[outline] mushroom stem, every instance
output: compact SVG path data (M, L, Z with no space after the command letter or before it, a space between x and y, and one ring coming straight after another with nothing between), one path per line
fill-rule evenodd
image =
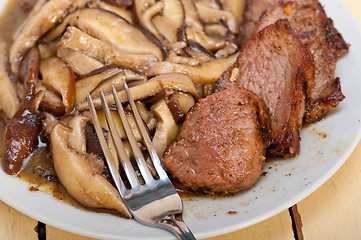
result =
M238 55L237 53L225 58L215 59L197 66L191 66L186 64L182 64L167 62L166 61L153 64L147 71L146 74L148 76L154 76L160 74L176 73L180 73L189 76L195 84L200 83L206 84L209 83L215 83L225 70L226 70L233 65Z
M9 74L7 70L7 50L5 41L1 40L0 41L0 85L7 91L3 91L0 95L0 104L1 108L9 119L11 119L14 115L20 106L15 83L10 79Z
M20 172L23 166L23 162L36 148L38 144L38 137L41 131L42 127L40 119L41 117L37 110L39 104L44 94L42 91L35 95L40 57L39 52L37 48L31 48L25 56L21 64L20 70L21 74L20 76L25 84L25 96L18 110L10 121L6 128L2 154L2 162L4 170L7 174L14 175Z
M167 92L171 93L174 91L188 92L188 93L192 94L195 99L199 99L199 96L195 87L191 79L185 75L173 73L174 74L167 74L159 75L142 84L134 86L129 89L135 101L140 100L148 99L157 95L163 92ZM87 101L83 101L78 104L76 108L80 111L88 110L88 105ZM121 102L128 102L126 94L124 90L118 92L118 96ZM101 108L101 102L100 98L94 98L93 101L95 108ZM110 94L104 96L109 104L115 104L113 96Z

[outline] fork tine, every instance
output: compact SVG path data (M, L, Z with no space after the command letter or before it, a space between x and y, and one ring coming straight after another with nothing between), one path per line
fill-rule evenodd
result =
M153 181L154 181L154 179L151 174L149 169L148 168L140 148L139 147L132 130L126 116L125 115L124 109L117 95L117 91L113 85L112 90L113 94L118 111L120 117L123 124L123 127L126 133L128 140L133 151L134 156L138 165L140 171L145 182L145 183L149 183Z
M128 86L126 82L124 82L124 89L126 93L129 102L132 110L134 114L135 119L142 136L151 158L153 162L153 164L157 172L159 177L163 179L168 179L168 177L161 164L161 162L158 155L155 150L147 130L136 106L133 97L130 92Z
M103 91L100 91L100 96L103 108L105 115L110 131L110 135L112 136L114 144L115 145L118 156L120 159L124 170L132 188L138 188L140 184L133 167L127 154L126 153L120 136L110 112L109 107L105 99L105 97Z
M89 94L88 93L87 97L90 111L93 121L97 136L105 158L109 167L109 169L115 184L118 190L122 197L126 194L127 190L122 180L117 168L114 163L114 160L111 154L104 136L103 133L101 126L99 122L93 102Z

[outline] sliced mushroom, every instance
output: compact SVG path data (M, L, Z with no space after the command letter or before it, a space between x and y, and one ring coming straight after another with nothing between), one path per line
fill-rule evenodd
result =
M214 58L214 54L210 51L205 48L197 42L190 40L187 41L187 45L186 47L187 53L191 51L192 52L200 53L201 54L206 55L210 58Z
M163 99L152 105L151 109L156 115L159 121L156 128L156 132L155 133L152 141L155 149L158 155L159 156L163 156L163 154L166 148L170 143L170 142L174 140L178 132L178 126L175 121L171 112L168 107L167 102Z
M92 98L96 98L100 97L100 93L101 91L105 94L110 94L112 91L112 87L115 87L117 91L119 91L123 89L124 83L126 80L125 74L121 72L118 73L108 78L103 81L93 90L92 90L90 94Z
M79 75L83 75L89 73L94 70L103 67L104 65L103 63L92 57L79 51L75 51L71 49L67 48L59 48L57 52L57 56L63 60L70 66L74 73L78 74Z
M36 87L38 84L38 76L39 70L40 56L39 49L36 47L32 47L25 55L19 66L18 79L20 82L24 83L23 90L24 88L24 96L34 96L36 91Z
M11 67L12 72L15 73L17 72L21 57L25 52L35 44L38 39L60 20L66 12L67 10L75 8L83 7L89 0L79 0L75 1L71 0L51 0L46 2L43 1L40 3L44 5L36 7L30 15L28 19L24 21L25 25L21 26L21 31L18 32L10 49L10 54L9 56Z
M201 29L203 26L200 20L197 9L196 8L194 2L194 0L181 0L184 9L185 15L185 22L187 26L192 26L196 28Z
M186 92L190 93L195 99L199 99L197 91L191 79L185 75L181 74L174 73L172 74L165 74L159 75L142 84L134 86L129 89L134 98L135 101L149 99L158 95L158 96L162 94L169 95L175 91ZM87 101L83 101L77 105L77 110L82 111L88 109L88 105ZM118 92L118 96L121 102L127 102L127 98L124 90ZM109 104L114 104L114 100L112 95L109 94L104 96ZM101 102L99 98L92 99L94 104L97 108L101 107Z
M204 26L204 30L207 35L215 35L223 37L226 37L228 35L228 31L227 29L224 25L220 24L208 24Z
M172 43L177 41L177 36L184 23L184 12L183 7L180 1L178 0L163 0L164 5L163 7L162 16L160 15L154 17L153 21L158 31L168 42Z
M38 78L38 69L40 56L37 48L32 48L27 53L21 63L22 67L21 66L23 80L26 87L25 96L19 108L12 119L11 119L6 128L4 142L2 152L2 164L4 169L7 174L15 175L22 169L24 160L35 150L38 144L38 137L41 131L42 124L41 123L41 116L37 111L38 106L43 96L43 91L35 95L37 76Z
M171 51L170 51L167 58L167 62L175 63L180 64L186 64L191 66L195 66L200 64L200 61L198 59L189 57L181 56L177 55L175 52Z
M213 37L206 35L203 29L201 29L193 27L187 27L186 30L187 38L194 41L198 43L210 51L216 51L226 46L227 42L226 38L220 38Z
M125 132L123 128L122 122L119 115L117 111L115 111L111 110L110 112L114 120L115 125L117 128L119 134L122 139L125 140L127 139ZM135 137L138 142L142 142L142 139L141 134L138 128L135 120L133 115L126 112L126 116L129 122L131 128ZM101 110L96 112L99 119L99 121L103 129L104 129L109 132L109 130L105 116L103 111Z
M86 152L88 153L92 153L96 155L100 158L104 160L105 158L98 139L96 135L96 132L94 126L91 122L87 122L85 131L86 137L85 135L86 141ZM110 133L103 129L103 132L106 138L110 152L111 152L116 168L117 169L119 169L119 161L114 143L112 139L112 137L108 136L111 134ZM102 175L109 181L111 181L111 177L108 179L104 173L107 171L104 171ZM91 118L91 115L87 117Z
M239 32L239 28L237 20L232 13L224 10L218 9L213 8L204 4L200 2L196 2L195 4L198 11L200 17L203 22L208 23L213 23L224 22L224 23L232 33L236 34Z
M234 54L226 58L215 59L208 62L204 63L199 66L191 66L184 64L179 64L167 62L162 62L156 63L149 68L146 73L147 76L155 76L161 74L176 73L180 73L188 76L192 79L194 83L202 83L204 84L209 83L213 83L218 80L222 73L230 67L236 60L238 54Z
M143 102L138 101L134 103L136 103L136 106L140 115L144 122L147 122L149 118L149 112L147 108L145 103Z
M60 59L56 57L52 57L42 61L40 64L40 71L43 79L42 83L46 88L55 92L61 95L65 109L66 113L70 113L74 109L75 103L75 80L74 75L71 69L67 65L67 64Z
M139 0L134 2L133 9L137 22L141 26L146 30L144 31L151 33L151 36L155 36L167 49L173 48L170 46L178 41L186 42L185 33L185 25L184 21L185 17L183 6L180 0L165 0L157 1Z
M7 91L3 91L0 95L0 106L1 108L9 119L11 119L14 115L18 109L20 105L18 96L17 95L17 89L15 84L10 78L7 66L8 63L7 58L7 47L5 41L1 40L0 41L0 85Z
M227 45L223 48L219 50L215 53L215 57L218 58L225 58L229 56L230 55L234 54L238 49L237 45L233 43L229 42L227 42Z
M24 93L25 89L24 91L25 88L23 83L19 81L18 81L14 84L16 84L16 87L17 95L21 102L22 101L24 97Z
M154 1L142 0L138 0L134 2L133 9L134 14L138 24L155 36L157 36L158 33L152 21L153 17L157 15L158 14L160 14L163 9L164 5L163 1Z
M237 20L238 24L240 25L242 22L244 10L245 10L247 1L245 0L222 0L221 3L223 7L223 9L232 13Z
M54 49L54 45L56 44L49 44L41 43L39 44L38 45L39 51L41 60L52 57L56 56L56 50Z
M37 111L37 105L41 100L42 96L41 92L30 100L26 97L18 110L10 121L6 128L3 147L2 152L2 161L3 167L6 173L11 175L15 175L19 173L22 169L24 160L35 150L38 144L38 137L41 131L42 124L41 123L41 117Z
M63 23L53 30L55 33L63 32L67 25L75 26L91 36L101 40L109 45L114 49L126 53L142 55L153 55L159 60L164 59L165 54L159 43L157 43L148 37L139 29L134 25L133 25L120 16L111 12L96 8L84 8L70 14L64 19ZM48 41L52 37L47 37ZM49 36L53 35L51 32Z
M42 121L42 131L40 136L42 141L43 142L49 144L50 142L50 134L52 129L59 121L55 116L49 113L46 112L42 115L44 115L44 119Z
M122 71L120 68L114 67L108 68L110 67L105 67L95 71L94 74L90 73L88 77L83 77L78 80L75 85L76 89L76 102L78 103L86 100L87 93L88 94L92 92L100 83L113 76Z
M113 48L109 45L89 35L74 27L68 27L66 32L63 36L61 40L61 48L68 48L73 50L82 52L88 55L101 61L106 64L115 64L135 69L143 70L153 63L158 61L156 57L152 55L143 55L131 54L123 53Z
M91 120L90 119L84 116L80 115L77 115L70 119L68 123L68 127L72 128L72 132L70 133L68 138L70 146L72 146L74 150L80 153L85 153L86 151L86 144L85 131L87 122Z
M39 86L38 89L44 92L44 96L41 102L40 101L39 109L46 112L53 114L56 116L61 116L65 114L65 107L62 100L58 95L53 92L48 90L44 87Z
M191 40L188 40L187 42L187 46L185 50L188 56L189 54L190 58L197 60L200 63L205 63L211 61L215 57L213 53L209 51L199 44L198 43Z
M127 7L132 5L135 0L101 0L103 1L116 6Z
M146 76L129 70L127 71L119 72L119 73L105 80L96 87L91 93L91 97L99 97L100 95L100 91L103 91L104 94L108 94L112 92L112 87L114 86L117 91L123 90L124 88L124 81L126 81L127 82L129 86L142 84L143 83L147 81L147 80ZM126 74L129 73L131 74Z
M50 149L56 172L59 179L62 184L73 198L83 205L88 207L95 208L112 209L116 210L125 217L129 218L131 217L117 190L101 175L104 167L104 162L93 154L88 154L83 151L83 140L81 140L82 144L76 146L76 150L69 139L74 139L75 129L68 127L61 123L59 123L51 130L51 142ZM80 138L85 139L85 134L78 132ZM80 123L77 125L83 127ZM80 118L78 121L82 121Z
M127 76L131 76L137 74L130 69L112 65L114 66L107 66L99 69L77 80L75 84L76 90L76 102L78 103L85 100L88 93L90 93L94 90L103 82L109 80L111 81L114 80L113 82L120 81L123 79L127 79ZM122 73L123 75L119 74Z
M114 1L110 0L106 1L96 1L91 3L90 6L100 8L108 11L113 12L117 14L127 20L128 22L133 24L134 23L134 19L132 11L120 5L116 5L111 3L112 2L116 2L119 0ZM128 1L134 1L132 0L125 0Z
M190 108L194 106L195 102L194 98L190 94L178 92L177 92L167 97L166 101L169 109L171 112L175 121L179 124L179 123L183 122Z

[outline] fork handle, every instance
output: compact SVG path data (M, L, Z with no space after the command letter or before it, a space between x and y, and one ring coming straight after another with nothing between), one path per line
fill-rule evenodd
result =
M159 227L160 227L173 233L177 238L177 239L184 240L196 240L196 239L191 231L188 227L184 222L181 214L177 214L177 216L173 215L169 215L166 219L159 223Z

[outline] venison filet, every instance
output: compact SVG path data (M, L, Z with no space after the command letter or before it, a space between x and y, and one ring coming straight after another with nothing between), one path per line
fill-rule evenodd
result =
M249 188L256 183L263 171L269 137L270 120L267 108L262 100L254 94L242 88L234 87L213 94L199 101L187 115L177 137L168 147L163 156L163 163L166 170L170 173L171 177L178 180L186 189L208 193L235 193Z
M310 54L290 26L288 20L281 19L265 28L244 44L236 62L228 71L226 71L216 83L216 92L234 86L241 86L258 95L264 100L270 111L271 117L271 143L268 149L269 154L274 156L289 157L296 156L300 150L300 132L302 125L302 120L305 109L305 94L304 89L305 83L313 81L314 73L314 66Z

